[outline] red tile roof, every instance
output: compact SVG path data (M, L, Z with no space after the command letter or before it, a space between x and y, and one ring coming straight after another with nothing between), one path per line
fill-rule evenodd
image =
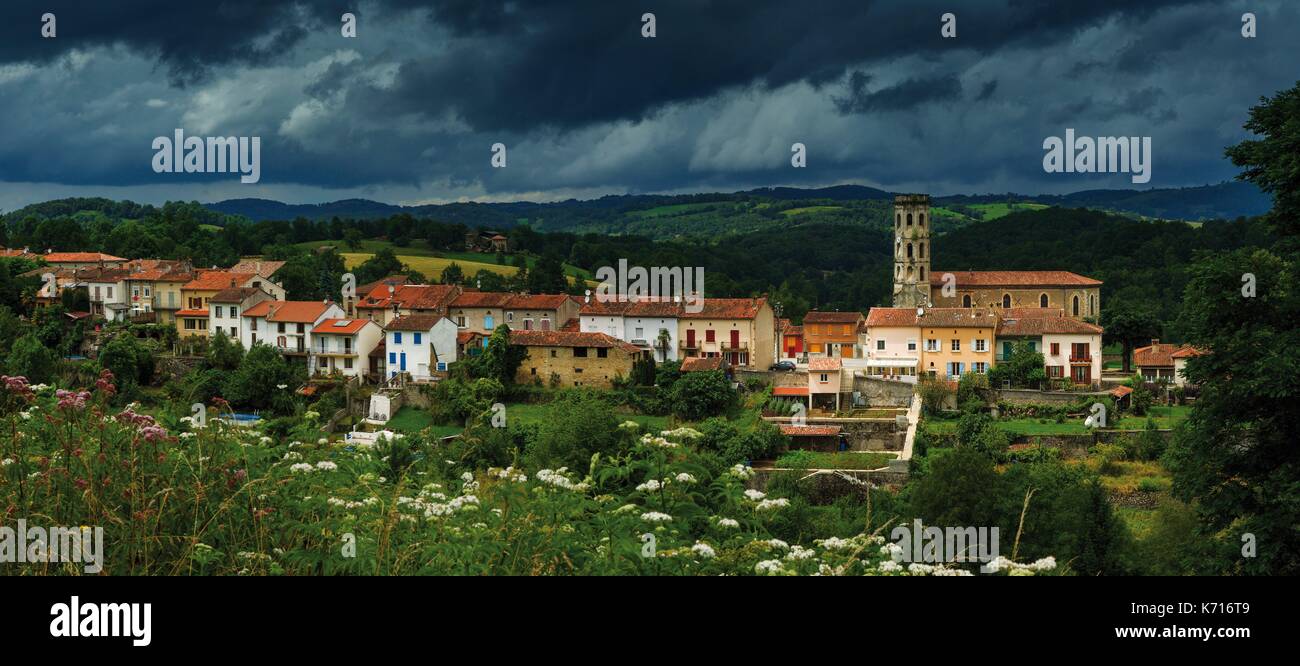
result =
M324 320L313 329L313 334L329 334L352 335L360 331L368 325L375 323L368 319L352 319L333 318Z
M39 256L49 263L75 263L98 262L126 262L125 258L97 252L50 252Z
M184 309L176 311L175 316L182 317L207 317L209 314L207 310L195 309Z
M1189 345L1181 348L1171 354L1171 358L1176 359L1195 357L1205 355L1209 353L1207 350L1200 349Z
M477 338L487 337L484 333L473 331L462 331L457 333L457 343L462 345L470 342Z
M837 371L842 368L842 362L840 358L836 357L814 357L809 360L809 370L813 372Z
M863 317L860 312L813 311L812 311L808 311L803 318L803 324L814 323L853 323L858 321Z
M803 332L803 326L796 326L792 325L785 328L782 335L791 336L802 336Z
M681 372L687 372L710 371L723 369L724 365L724 359L720 356L714 356L712 357L689 357L683 360L681 366Z
M450 307L459 308L469 308L487 307L504 308L513 294L501 292L464 291L451 302Z
M637 353L641 351L638 347L603 333L595 332L581 332L526 330L511 330L510 335L510 342L515 345L551 347L579 347L618 348L630 353Z
M1005 308L1000 311L1003 318L1049 317L1064 317L1064 308L1012 308Z
M330 301L278 301L268 300L257 303L248 309L242 314L247 317L264 317L269 322L304 323L313 323L323 315L334 303Z
M1040 316L1042 317L1003 318L998 326L997 335L1002 336L1037 336L1045 334L1092 334L1099 335L1104 332L1102 327L1075 319L1057 316Z
M783 435L794 437L817 437L836 436L840 434L842 430L840 426L799 426L782 424L779 427Z
M1134 350L1134 363L1139 366L1154 367L1173 366L1172 355L1180 346L1169 343L1158 343Z
M424 313L413 314L396 317L383 328L388 331L429 331L443 318L439 315Z
M918 324L923 327L949 327L953 328L968 327L995 327L998 321L996 313L990 310L981 308L925 308L917 318Z
M259 289L251 287L239 287L223 289L209 298L209 302L222 303L241 303L248 298L258 293L266 293Z
M254 260L242 260L229 269L231 272L240 273L253 273L264 278L269 278L277 271L287 263L284 261L267 261L252 259Z
M396 305L400 308L415 310L436 310L444 308L461 293L461 287L454 285L396 285L391 296L388 292L389 285L381 283L375 287L357 304L357 308L382 309Z
M602 301L598 299L583 304L580 310L582 316L591 316L674 317L684 319L754 319L766 302L766 298L705 298L692 302L677 302L670 299L649 297L642 297L635 301L623 300Z
M503 292L464 291L451 302L450 306L459 308L474 307L490 307L519 310L554 310L564 306L571 297L565 294L518 294Z
M580 319L575 317L568 320L557 329L561 331L575 332L580 331Z
M199 272L196 277L182 286L182 290L215 291L242 286L257 275L253 273L237 273L221 270L205 270Z
M898 308L874 307L869 310L866 320L866 327L912 327L917 326L917 308Z
M806 396L809 394L809 390L807 386L779 386L777 387L773 387L773 395L782 397L789 396Z
M944 275L950 272L955 278L956 288L981 287L1077 287L1100 286L1103 282L1066 271L948 271L932 270L931 275L931 285L941 287L944 283Z

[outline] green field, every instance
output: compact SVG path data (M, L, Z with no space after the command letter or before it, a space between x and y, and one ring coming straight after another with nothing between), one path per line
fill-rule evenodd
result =
M1068 419L1062 423L1057 423L1050 419L1045 419L1047 423L1040 423L1038 418L1017 418L1015 419L1000 419L996 422L1000 428L1013 435L1038 435L1085 434L1090 431L1085 427L1083 418ZM1173 427L1187 416L1190 411L1190 406L1153 406L1150 410L1149 416L1155 420L1158 428L1168 429ZM1147 417L1127 416L1109 424L1110 429L1139 430L1145 428ZM958 423L957 419L927 418L926 422L935 433L955 433Z
M810 213L815 213L839 210L843 210L843 206L823 205L810 206L788 209L780 212L786 216L791 216Z
M550 403L512 403L506 405L505 413L508 425L521 424L541 424L549 418L551 407ZM647 431L660 431L668 428L669 417L638 414L616 410L615 416L621 422L629 420L637 422Z
M460 265L466 276L470 277L482 270L513 277L517 270L513 265L515 255L507 255L505 264L496 264L495 254L437 250L430 248L424 240L414 240L406 246L400 247L383 240L368 239L360 241L355 249L341 241L313 241L297 244L302 248L311 249L332 244L343 258L349 269L356 267L382 249L391 249L397 258L413 270L419 271L431 279L436 279L447 266L454 262ZM564 263L564 269L571 282L576 279L593 280L590 271ZM527 256L527 264L531 269L536 263L537 257Z
M404 406L385 424L385 428L399 433L410 434L429 428L432 434L439 437L460 433L464 427L454 426L435 425L431 415L428 411L410 406Z

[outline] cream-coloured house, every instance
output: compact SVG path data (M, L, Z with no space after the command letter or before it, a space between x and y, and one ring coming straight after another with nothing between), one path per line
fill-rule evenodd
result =
M917 380L921 359L921 329L918 322L916 307L890 308L877 307L869 310L861 336L861 348L865 350L868 376L912 382Z
M697 308L682 305L678 317L678 344L684 357L722 355L732 367L767 369L775 361L776 349L775 317L773 310L765 297L753 298L704 298Z
M994 311L984 308L919 308L916 317L920 329L922 350L921 361L921 373L949 381L956 381L966 372L985 373L994 363L994 342L999 318Z

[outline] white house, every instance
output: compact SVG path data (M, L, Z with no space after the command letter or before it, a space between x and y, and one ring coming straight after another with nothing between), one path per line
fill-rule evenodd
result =
M271 345L287 356L302 358L310 368L311 336L314 328L324 319L343 318L344 312L339 305L331 301L286 301L264 300L243 311L241 318L241 338L249 348L258 343Z
M1102 368L1102 327L1061 315L1047 316L1024 316L1015 315L1005 317L998 323L997 338L1001 346L999 360L1007 361L1015 340L1029 341L1043 354L1046 375L1051 379L1067 378L1074 384L1095 386L1100 384Z
M457 326L451 319L431 314L409 314L394 318L384 327L385 349L387 358L386 375L391 378L403 372L416 381L429 381L435 372L445 372L450 364L457 360Z
M911 382L916 382L921 359L921 332L916 313L916 308L890 308L879 307L870 309L866 318L864 329L860 335L860 343L865 352L868 375Z
M323 320L314 327L311 338L313 366L309 366L309 371L321 374L339 374L349 377L364 378L367 368L366 361L369 355L384 339L383 328L369 319L332 318Z
M105 268L101 269L88 269L78 272L78 280L87 287L91 314L104 317L109 322L127 318L131 308L125 283L128 272L124 269L114 268Z
M249 341L243 337L242 313L261 302L271 300L271 296L259 288L247 287L223 289L208 299L209 315L209 333L214 336L220 332L233 341L237 341L246 347L250 346Z
M652 352L656 361L678 360L678 317L683 308L681 303L644 299L633 302L629 301L603 302L597 301L585 302L579 313L579 331L584 332L600 332Z

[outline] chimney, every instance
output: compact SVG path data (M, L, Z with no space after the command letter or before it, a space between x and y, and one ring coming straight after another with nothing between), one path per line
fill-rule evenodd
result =
M1155 346L1160 344L1160 340L1157 338L1153 338L1151 341L1151 346Z

